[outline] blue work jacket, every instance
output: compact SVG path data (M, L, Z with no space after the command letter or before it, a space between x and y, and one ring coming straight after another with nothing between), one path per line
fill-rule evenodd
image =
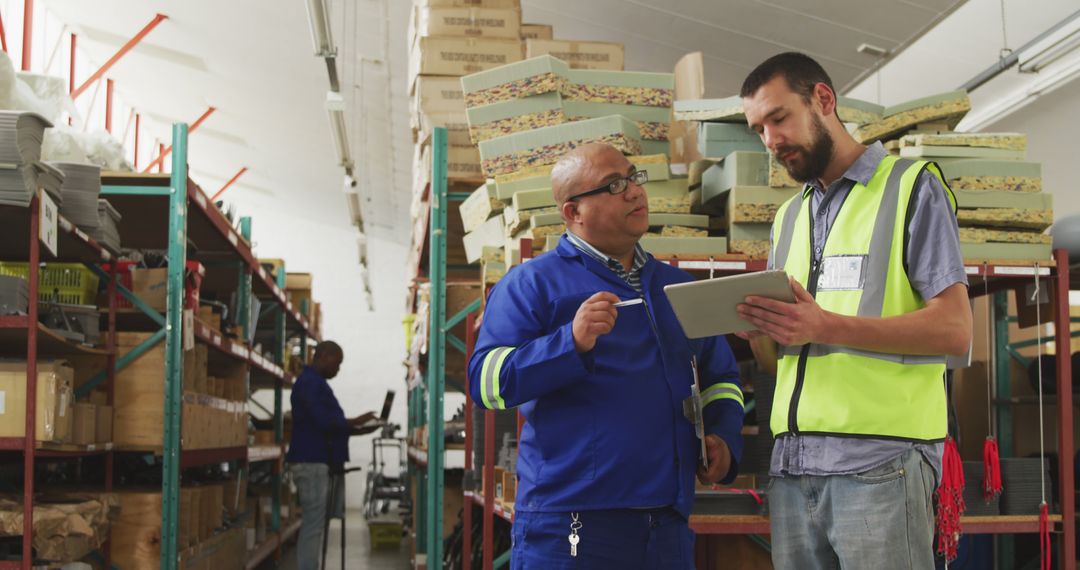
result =
M285 460L294 463L321 463L339 466L349 461L348 439L350 426L342 409L327 380L312 367L306 365L294 384L290 397L293 416L293 424L290 444Z
M518 448L516 510L542 512L671 506L688 517L694 498L694 479L701 447L692 423L683 413L683 400L692 394L692 356L696 356L704 399L705 432L721 436L732 452L732 467L723 482L734 480L742 450L743 400L738 370L730 348L723 336L689 341L683 332L663 290L665 285L693 280L689 274L649 257L640 272L644 303L619 308L613 332L600 337L591 352L577 353L573 342L572 323L580 304L599 291L610 291L623 300L643 297L608 267L577 250L564 235L556 249L514 268L494 287L487 302L477 344L469 364L470 394L477 405L494 410L519 407L526 419Z

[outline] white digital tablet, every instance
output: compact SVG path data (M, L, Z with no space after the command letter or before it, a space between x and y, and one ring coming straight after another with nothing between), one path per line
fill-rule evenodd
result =
M753 325L739 317L736 307L748 296L755 295L787 302L795 301L787 273L781 270L773 270L670 285L663 288L687 337L694 339L755 329Z

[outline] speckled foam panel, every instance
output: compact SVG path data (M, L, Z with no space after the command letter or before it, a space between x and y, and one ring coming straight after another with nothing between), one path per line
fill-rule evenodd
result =
M470 136L474 144L501 136L535 129L565 123L566 117L561 109L544 111L514 116L478 125L470 125L469 130Z
M768 240L729 240L729 250L734 253L741 253L753 259L768 259L770 243Z
M774 219L777 212L781 204L740 203L736 203L729 213L731 222L746 223L771 223Z
M913 134L903 136L900 140L900 144L905 147L928 146L963 146L1015 150L1026 150L1027 142L1027 136L1019 133L948 133L946 134Z
M1020 192L1042 192L1042 177L1004 176L961 176L948 179L950 187L957 190L961 189L968 190L1004 190Z
M609 103L658 107L671 107L673 100L673 89L641 87L629 87L606 85L589 85L566 82L562 88L563 95L569 100L587 102Z
M565 78L554 73L550 72L515 80L480 91L465 94L466 107L474 107L551 92L557 92L563 90L566 82Z
M585 144L594 143L609 144L625 154L641 154L641 141L639 132L635 124L624 117L615 115L590 120L569 123L518 133L483 141L479 146L483 171L489 177L510 173L529 167L552 164L572 149Z
M980 208L978 209L962 209L957 211L957 218L960 226L989 226L999 228L1016 228L1031 229L1041 231L1049 227L1053 222L1053 210L1020 209L1006 208Z
M773 188L794 187L802 187L801 183L793 179L785 167L781 165L774 155L770 152L769 157L769 178L768 185Z
M664 213L687 214L691 212L691 205L689 192L681 196L675 197L650 197L648 200L650 213Z
M963 227L959 229L961 242L966 243L1029 243L1048 244L1052 243L1052 236L1036 231L1021 231Z
M937 122L946 122L951 128L955 126L971 108L971 103L966 93L959 90L903 103L886 109L881 120L861 126L853 133L854 138L863 143L873 142L899 134L922 123Z

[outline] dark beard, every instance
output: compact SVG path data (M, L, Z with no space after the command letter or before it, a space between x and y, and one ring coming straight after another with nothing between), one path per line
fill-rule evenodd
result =
M834 150L834 141L819 116L813 115L813 131L814 139L809 148L797 146L787 146L777 149L777 155L781 156L793 150L797 151L801 159L801 166L795 167L787 162L781 162L793 179L799 182L806 182L819 179L823 174L831 160Z

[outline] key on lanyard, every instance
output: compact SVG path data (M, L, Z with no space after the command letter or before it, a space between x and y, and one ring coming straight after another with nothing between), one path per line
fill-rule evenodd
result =
M579 520L579 513L571 513L572 518L572 522L570 526L572 534L568 535L568 540L571 546L570 550L570 554L573 558L577 556L577 546L580 541L580 537L578 534L578 530L582 527L582 523Z

